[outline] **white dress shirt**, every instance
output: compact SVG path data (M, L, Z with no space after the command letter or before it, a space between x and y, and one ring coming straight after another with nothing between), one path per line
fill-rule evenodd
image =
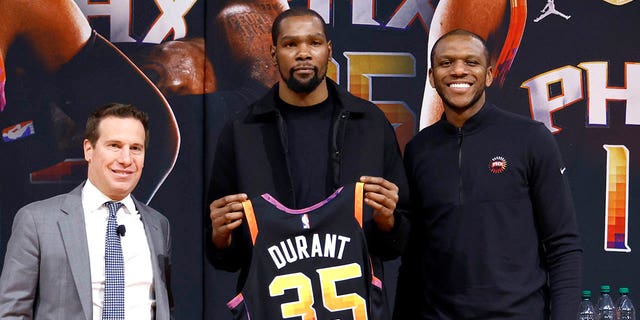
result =
M150 251L143 224L139 214L130 195L126 197L120 201L124 206L119 209L116 215L118 225L124 225L126 229L125 235L121 237L125 276L125 319L154 319L155 297L153 287L153 274ZM93 313L93 320L102 320L102 313L105 279L105 245L106 229L109 212L104 203L112 200L99 191L88 179L82 191L82 200L90 261L92 289Z

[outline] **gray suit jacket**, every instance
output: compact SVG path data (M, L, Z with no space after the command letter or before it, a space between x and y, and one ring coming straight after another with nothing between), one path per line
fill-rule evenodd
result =
M82 184L69 193L32 203L19 210L14 220L12 232L7 248L3 270L0 279L0 319L79 319L92 320L92 296L89 255L81 196ZM134 199L135 204L141 216L151 253L156 304L156 319L172 319L173 303L170 287L171 246L168 220L158 212Z

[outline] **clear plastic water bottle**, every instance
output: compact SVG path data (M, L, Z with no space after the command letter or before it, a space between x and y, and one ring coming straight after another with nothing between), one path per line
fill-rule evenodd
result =
M583 290L579 310L577 317L577 320L594 320L596 313L595 309L591 301L591 290Z
M610 285L602 285L600 288L600 296L597 303L596 308L597 308L596 315L596 320L615 320L615 307L610 294Z
M621 287L619 290L620 296L617 302L616 307L616 320L635 320L636 318L635 314L635 310L631 300L629 296L629 289L625 287Z

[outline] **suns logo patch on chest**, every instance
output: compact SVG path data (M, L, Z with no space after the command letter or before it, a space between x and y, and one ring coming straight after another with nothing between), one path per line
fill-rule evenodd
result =
M500 174L504 172L507 168L507 162L505 158L501 156L497 156L492 158L489 164L489 168L490 172L496 174Z

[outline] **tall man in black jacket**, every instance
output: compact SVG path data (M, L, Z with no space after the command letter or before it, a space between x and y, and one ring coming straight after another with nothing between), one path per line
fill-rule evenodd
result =
M325 77L331 54L331 43L327 38L324 21L318 14L305 8L294 8L281 13L273 23L271 52L282 78L265 96L227 123L218 141L209 193L211 228L207 230L206 250L209 260L216 268L231 271L241 270L238 288L242 288L250 260L250 242L241 201L268 192L289 208L303 208L320 202L341 186L358 181L364 182L365 204L373 208L372 214L364 218L364 227L376 275L381 276L382 261L400 256L406 242L409 225L398 208L408 201L407 184L400 152L393 129L381 111L371 103L353 96Z

